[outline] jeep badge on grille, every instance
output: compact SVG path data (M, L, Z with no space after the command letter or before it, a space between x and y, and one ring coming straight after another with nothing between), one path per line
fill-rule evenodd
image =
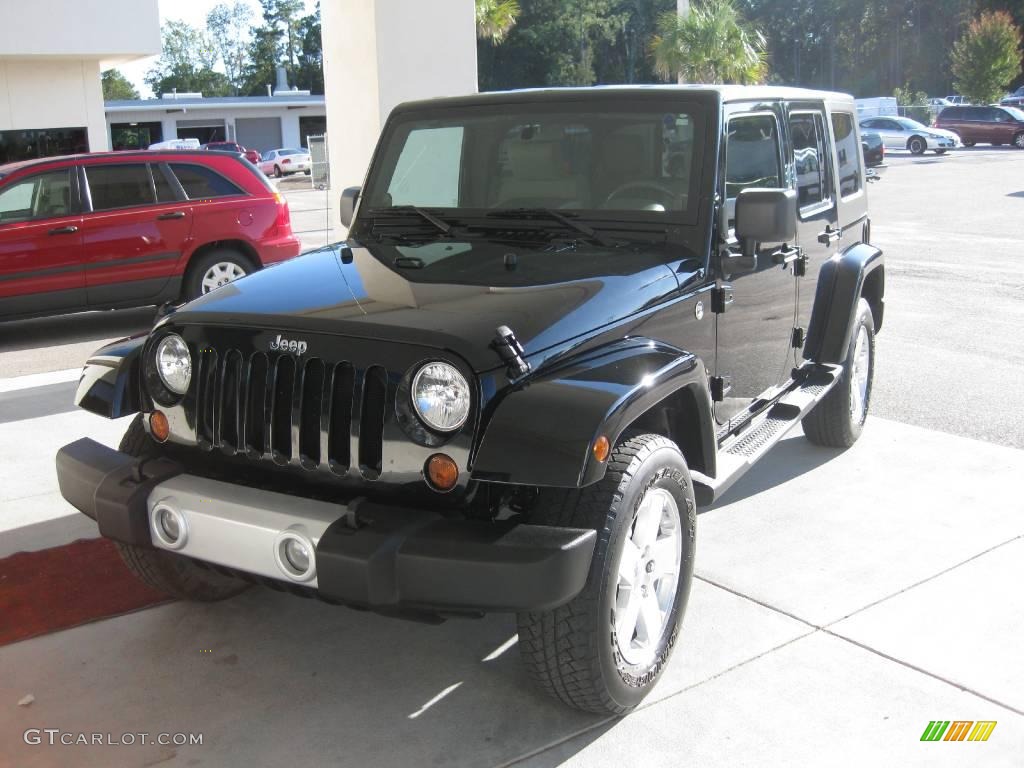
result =
M293 353L300 356L307 350L307 342L293 339L291 340L283 338L281 334L278 334L275 340L269 344L269 349L273 351L279 351Z

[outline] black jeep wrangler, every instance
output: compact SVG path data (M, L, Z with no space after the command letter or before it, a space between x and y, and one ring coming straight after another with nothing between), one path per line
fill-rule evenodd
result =
M697 506L710 504L799 422L812 443L851 446L863 428L871 397L875 335L883 320L883 254L871 244L863 163L854 103L848 95L778 88L672 86L512 92L403 104L388 119L363 187L340 196L349 239L227 285L164 316L149 334L108 345L87 362L76 397L79 406L110 418L138 413L117 452L85 438L61 448L56 462L62 494L119 544L127 565L145 581L176 596L209 601L233 596L252 581L331 602L429 621L494 611L516 612L523 662L543 687L569 705L598 712L627 713L655 686L677 638L692 581Z

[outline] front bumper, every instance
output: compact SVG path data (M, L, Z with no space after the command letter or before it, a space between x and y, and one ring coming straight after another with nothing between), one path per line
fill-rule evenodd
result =
M57 473L62 496L82 512L97 521L101 535L130 544L161 548L247 574L312 588L324 599L386 612L469 613L552 609L569 601L584 588L597 536L594 530L516 524L448 520L433 513L367 502L338 504L270 492L186 474L180 465L165 459L141 460L113 450L86 438L64 446L57 454ZM315 570L298 578L282 561L282 540L298 537L314 551ZM182 534L171 544L157 527L157 513L168 508L180 516Z

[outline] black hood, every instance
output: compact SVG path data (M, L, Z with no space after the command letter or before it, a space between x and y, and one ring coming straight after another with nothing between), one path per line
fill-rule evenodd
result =
M674 271L666 264L665 246L659 244L610 248L566 245L543 248L512 247L492 242L443 241L416 245L337 245L314 251L225 286L181 308L170 320L177 324L243 325L290 333L319 332L413 344L455 352L479 372L502 366L502 361L490 346L498 326L507 325L513 330L529 357L642 310L678 288Z

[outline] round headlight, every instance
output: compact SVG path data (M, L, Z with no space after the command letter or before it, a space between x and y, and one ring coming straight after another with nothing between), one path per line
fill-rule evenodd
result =
M173 393L182 395L187 392L191 378L192 366L190 354L185 342L179 335L171 334L162 339L157 346L155 355L156 367L159 376L164 385Z
M471 399L469 386L464 376L452 365L442 362L433 362L425 365L416 373L412 385L412 401L418 415L428 427L443 432L451 432L462 426L468 417Z

